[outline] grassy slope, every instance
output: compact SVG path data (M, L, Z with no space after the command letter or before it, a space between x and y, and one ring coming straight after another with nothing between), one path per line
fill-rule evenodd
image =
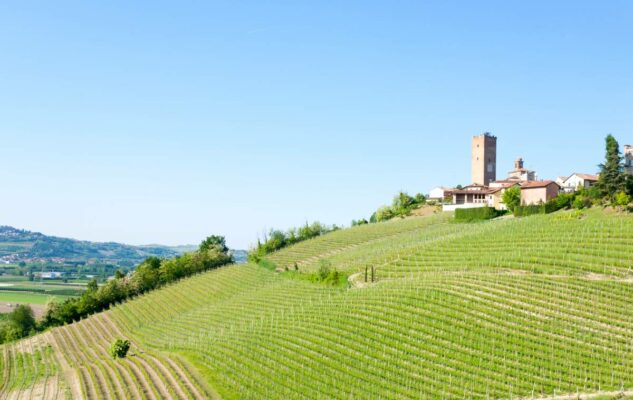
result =
M633 309L629 306L633 293L633 218L591 210L582 221L566 213L468 225L451 224L445 215L410 219L340 231L282 250L269 258L279 266L298 263L302 271L313 270L322 256L352 275L371 265L377 268L378 283L362 288L332 288L299 280L287 279L255 265L231 266L182 281L83 322L47 333L58 361L50 363L52 371L65 371L61 387L74 388L96 399L120 392L127 397L196 397L194 392L233 398L502 398L535 397L564 393L588 393L633 388ZM115 364L104 353L111 339L121 336L132 338L136 355ZM133 382L148 393L126 393L116 382ZM20 352L5 350L4 366ZM43 379L33 372L36 378L19 383L26 388ZM160 386L171 379L181 391ZM178 371L159 368L178 361ZM9 387L16 388L16 379L4 375ZM81 341L78 348L67 343Z

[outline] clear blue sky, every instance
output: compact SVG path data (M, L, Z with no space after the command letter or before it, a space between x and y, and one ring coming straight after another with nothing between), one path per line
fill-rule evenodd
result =
M314 220L347 225L352 218L366 217L398 191L427 192L432 186L469 183L470 138L486 130L499 137L499 174L503 176L518 155L544 179L579 171L593 173L603 157L603 136L612 132L622 145L633 140L633 1L532 1L528 2L488 1L305 1L212 2L44 1L4 2L0 3L0 224L89 240L173 244L196 243L209 234L224 234L232 247L245 248L267 227L285 228Z

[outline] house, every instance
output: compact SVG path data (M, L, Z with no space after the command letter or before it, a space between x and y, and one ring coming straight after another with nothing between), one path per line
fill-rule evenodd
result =
M452 189L451 189L444 187L437 187L430 190L429 195L426 199L430 201L435 201L439 203L442 203L447 197L452 196Z
M507 207L503 201L503 196L507 190L513 187L519 187L521 186L519 182L511 181L502 182L502 181L491 182L490 189L490 193L488 196L488 202L489 206L494 208L497 210L507 210Z
M452 204L443 206L443 211L452 211L459 208L476 208L489 206L489 196L493 191L487 186L477 184L473 184L460 189L455 189L451 191L453 199Z
M552 199L557 197L561 189L561 188L555 181L549 180L539 181L524 182L521 186L521 205L527 205L540 204L545 203Z
M574 173L563 181L561 185L565 192L573 192L581 188L588 188L594 185L598 182L599 177L595 175L576 173Z

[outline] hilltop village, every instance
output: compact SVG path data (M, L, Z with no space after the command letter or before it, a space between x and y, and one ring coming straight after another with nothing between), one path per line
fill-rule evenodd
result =
M560 176L555 179L540 180L536 172L525 168L524 160L520 157L515 160L514 167L503 180L497 178L497 137L487 132L473 137L471 148L471 184L467 186L454 188L442 187L433 188L429 193L428 200L441 203L444 211L450 211L466 208L492 207L498 210L508 210L503 201L503 195L509 189L515 187L520 188L521 196L521 205L528 205L543 204L555 198L562 192L568 193L577 191L582 188L590 188L598 182L600 176L587 173L581 173L575 172L567 176ZM633 175L633 146L627 144L624 149L625 172L629 175Z

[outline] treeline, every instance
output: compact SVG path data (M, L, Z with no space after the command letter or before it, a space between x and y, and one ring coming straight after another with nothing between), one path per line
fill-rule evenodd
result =
M273 252L296 243L306 240L340 229L337 225L328 226L317 221L311 224L306 223L304 226L297 228L292 228L286 231L276 230L272 230L267 234L265 234L263 240L258 239L257 246L249 251L248 260L255 262L259 262L262 257Z
M223 236L210 236L202 242L198 250L194 252L184 254L171 259L161 259L153 256L148 258L133 271L128 274L118 271L113 278L100 288L95 280L91 281L83 295L78 298L72 298L60 303L53 303L47 310L42 322L43 327L56 326L77 321L88 315L108 309L111 305L152 290L186 277L231 263L233 261Z
M127 274L120 270L116 272L115 277L100 287L95 279L91 280L82 296L68 299L63 302L49 304L44 316L38 324L31 318L33 313L29 306L20 306L3 321L0 326L0 342L15 340L50 327L58 326L77 321L91 314L105 310L115 304L192 275L234 262L225 242L225 238L220 236L210 236L202 242L197 251L181 255L171 259L163 259L153 256L148 258L135 269Z
M426 197L422 194L419 193L414 196L410 196L405 192L399 192L393 199L391 206L382 206L371 215L369 222L372 223L380 222L389 220L395 217L404 217L409 215L414 209L418 208L426 203ZM358 225L357 221L353 221L351 225Z

